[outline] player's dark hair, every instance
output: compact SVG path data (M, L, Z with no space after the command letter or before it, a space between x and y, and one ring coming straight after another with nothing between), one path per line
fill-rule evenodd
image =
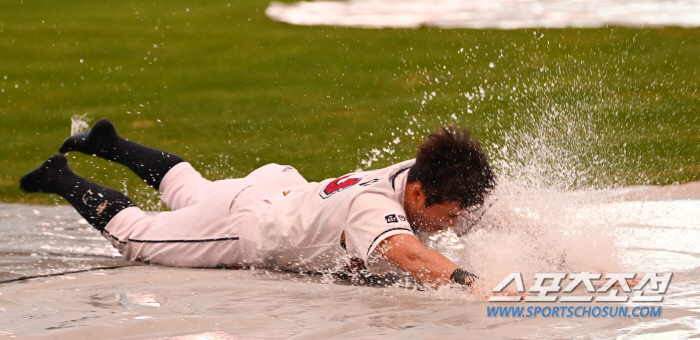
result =
M486 195L492 190L495 184L495 179L486 156L481 147L480 143L465 129L449 126L441 128L428 136L426 140L418 146L415 165L409 170L407 182L411 183L417 181L421 183L426 196L425 206L447 202L459 202L463 208L469 207L483 203Z

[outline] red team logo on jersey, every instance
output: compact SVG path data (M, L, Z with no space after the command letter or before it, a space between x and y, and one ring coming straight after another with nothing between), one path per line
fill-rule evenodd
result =
M336 179L332 181L320 192L320 196L325 199L336 193L344 190L360 182L365 176L359 175L355 175L355 177L349 178L354 174L349 174Z

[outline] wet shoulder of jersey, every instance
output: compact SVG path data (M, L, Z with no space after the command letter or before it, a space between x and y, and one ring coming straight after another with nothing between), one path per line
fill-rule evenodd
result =
M390 186L391 190L395 192L398 186L395 179L402 173L408 170L414 164L415 160L408 160L382 169L358 172L348 174L329 181L319 192L319 196L323 199L327 199L343 191L350 189L360 190L372 186L377 183L384 184Z

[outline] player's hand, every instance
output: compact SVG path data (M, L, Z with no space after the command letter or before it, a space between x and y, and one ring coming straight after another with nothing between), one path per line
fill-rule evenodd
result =
M484 288L478 281L476 281L471 284L470 289L471 293L475 296L480 300L482 301L486 301L490 295L491 294L490 290Z
M471 286L471 293L476 296L479 300L484 301L488 301L490 296L520 296L521 300L524 299L524 295L521 293L506 290L499 293L494 293L489 289L483 286L479 281L475 281Z
M643 278L638 278L640 277L632 279L626 280L626 281L629 287L632 288L636 286L641 280ZM613 288L620 288L621 286L619 282L617 282L612 285Z
M632 288L636 286L641 280L642 278L639 277L634 279L628 280L626 280L629 287ZM619 283L615 283L614 287L618 287L620 286Z
M632 288L636 286L641 280L642 278L638 277L637 278L631 279L627 279L626 281L629 287ZM596 283L598 284L594 284L595 289L598 290L606 284L604 283ZM612 286L612 288L621 288L621 286L619 282L615 282ZM600 276L604 278L606 274L604 273Z

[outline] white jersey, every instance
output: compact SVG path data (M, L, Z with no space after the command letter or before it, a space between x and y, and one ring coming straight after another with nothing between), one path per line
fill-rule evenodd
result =
M318 183L312 182L298 188L272 193L264 198L272 204L261 217L259 228L244 241L253 243L263 266L267 267L294 270L316 270L334 267L342 257L361 259L372 273L381 274L395 268L379 256L372 256L375 249L382 240L397 234L413 234L403 206L408 169L415 163L413 159L383 169L351 173L335 179L328 179ZM344 232L346 242L341 244L341 236Z
M383 239L398 234L412 234L403 206L408 169L415 163L411 160L382 169L355 173L317 183L308 183L293 167L271 164L261 167L244 178L211 182L205 179L187 163L179 163L167 173L160 185L163 202L172 210L152 215L147 214L137 207L130 207L118 213L106 226L103 235L113 243L126 259L176 266L205 267L263 267L302 271L332 270L351 261L352 266L365 265L373 274L382 274L395 268L379 256L372 256L375 248ZM346 242L341 245L341 236L344 232Z

